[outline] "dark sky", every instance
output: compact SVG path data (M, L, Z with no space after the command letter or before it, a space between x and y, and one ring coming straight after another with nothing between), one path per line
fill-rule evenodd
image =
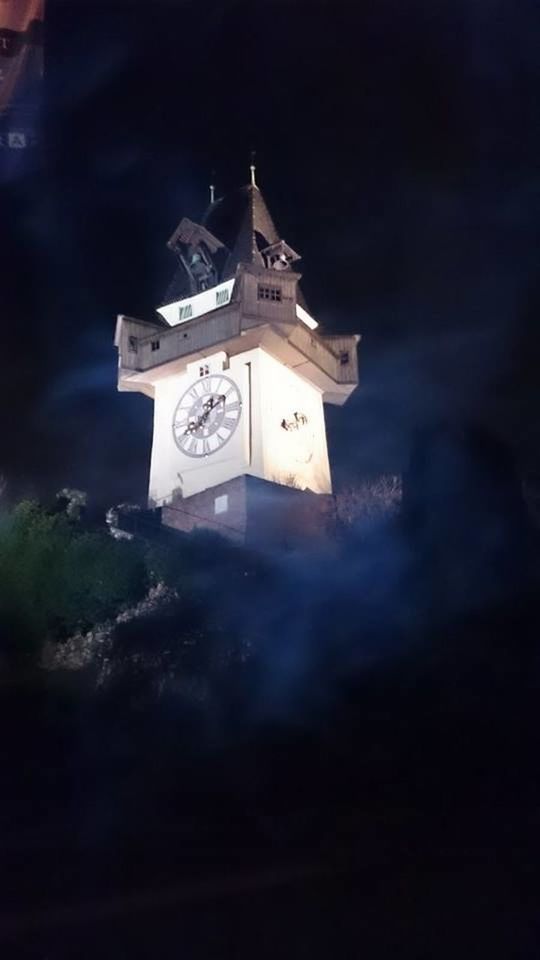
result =
M538 411L540 286L537 272L540 195L538 102L540 15L534 0L406 0L208 2L50 2L46 25L46 80L40 147L32 164L2 170L3 267L2 330L2 466L16 488L46 492L67 485L82 487L103 503L145 497L150 448L152 405L144 396L116 394L116 354L112 341L117 313L151 317L175 266L165 244L182 215L201 218L213 167L220 194L247 181L250 149L257 149L259 183L283 237L303 255L304 290L311 309L328 332L361 332L361 387L346 408L329 412L330 447L337 479L352 480L361 473L402 470L414 431L449 415L480 420L512 443L523 469L540 468Z

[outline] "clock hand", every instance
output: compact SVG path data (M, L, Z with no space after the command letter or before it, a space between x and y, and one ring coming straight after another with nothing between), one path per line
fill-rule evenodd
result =
M216 398L212 396L205 402L204 406L205 410L200 419L201 425L206 422L210 414L220 403L224 403L225 399L226 399L224 395L220 395L220 396Z
M212 409L208 409L200 416L196 420L189 423L185 431L186 435L197 431L200 427L204 425Z
M216 398L213 394L205 402L203 406L205 411L209 412L220 403L225 402L225 395L220 395Z
M185 431L184 430L185 435L192 433L199 429L203 424L206 420L208 413L204 413L196 419L189 422L187 427Z
M225 395L221 395L218 397L211 396L203 403L203 412L196 420L189 423L185 431L185 434L193 433L206 423L213 409L221 403L224 404L226 399Z

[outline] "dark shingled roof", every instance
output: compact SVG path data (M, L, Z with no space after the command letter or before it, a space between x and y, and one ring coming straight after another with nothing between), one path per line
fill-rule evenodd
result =
M278 242L280 238L261 193L257 186L248 185L215 202L209 209L204 219L204 226L228 247L230 254L226 262L223 279L233 276L238 263L249 263L265 266L260 251L271 244Z
M226 195L209 206L202 221L205 228L226 246L228 250L223 269L218 265L220 281L233 277L239 263L254 264L265 267L264 261L260 251L277 242L281 239L261 193L256 185L250 184ZM189 280L183 267L179 266L168 289L166 303L192 295ZM298 287L298 302L306 308L305 301Z

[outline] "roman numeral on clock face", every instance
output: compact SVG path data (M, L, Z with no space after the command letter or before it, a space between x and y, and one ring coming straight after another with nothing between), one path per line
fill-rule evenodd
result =
M172 425L173 439L179 450L186 456L195 458L208 457L218 452L230 439L236 430L241 419L242 399L238 386L231 378L222 374L206 375L189 386L179 400L174 413Z

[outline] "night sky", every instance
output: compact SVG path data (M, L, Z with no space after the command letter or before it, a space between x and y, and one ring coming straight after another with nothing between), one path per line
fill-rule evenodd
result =
M330 450L337 482L352 482L363 474L402 471L416 430L449 418L479 421L511 443L523 471L540 468L538 231L540 200L538 96L540 15L534 0L434 0L332 2L271 0L252 2L49 2L47 11L45 50L46 73L40 147L26 163L2 160L2 428L1 468L15 490L48 494L65 485L85 488L99 504L145 498L150 450L152 403L140 395L116 394L115 318L119 312L150 319L172 276L175 260L164 245L181 217L202 218L213 168L219 195L248 181L250 150L257 150L258 182L282 236L302 254L303 288L310 308L327 332L361 332L361 387L345 409L328 411Z

